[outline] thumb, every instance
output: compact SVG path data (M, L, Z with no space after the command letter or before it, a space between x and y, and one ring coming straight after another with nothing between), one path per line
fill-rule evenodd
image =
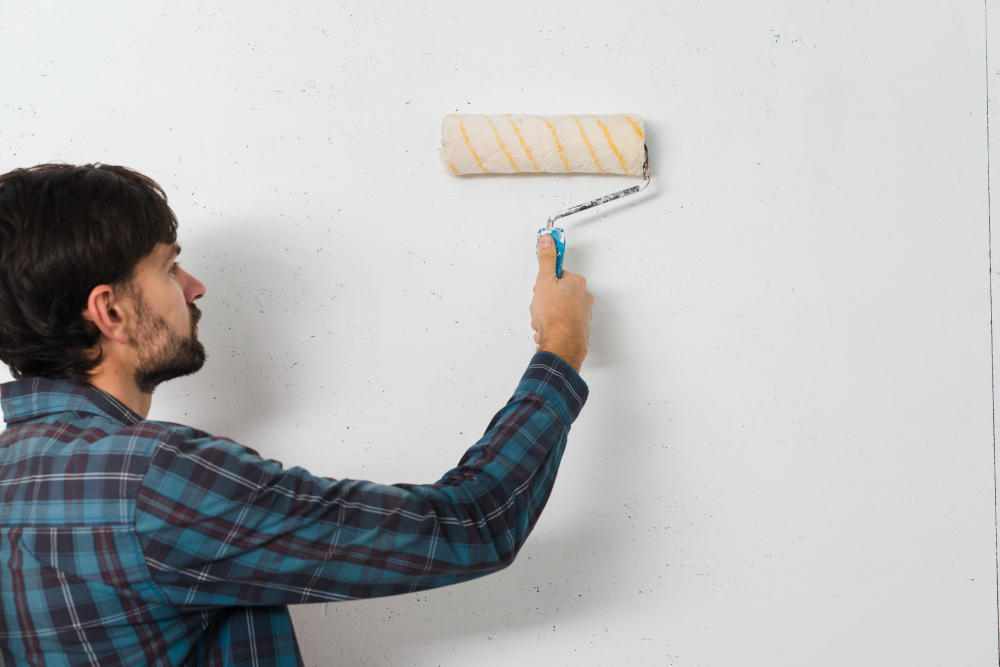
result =
M553 237L549 234L542 234L539 238L537 250L537 254L539 263L539 276L554 276L556 268L557 252Z

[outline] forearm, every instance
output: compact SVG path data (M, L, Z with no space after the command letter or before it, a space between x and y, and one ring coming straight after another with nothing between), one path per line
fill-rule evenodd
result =
M454 535L458 544L471 546L478 542L495 555L483 554L494 570L511 562L535 524L548 499L565 446L569 429L586 399L587 388L576 373L550 354L540 354L535 356L509 402L494 418L480 441L463 456L458 466L433 485L412 488L415 492L446 498L463 512L479 534L475 537L458 533Z

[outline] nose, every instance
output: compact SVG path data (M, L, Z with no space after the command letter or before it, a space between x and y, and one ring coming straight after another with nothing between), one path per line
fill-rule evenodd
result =
M185 298L187 303L191 303L201 298L205 295L206 291L205 285L192 275L183 270L178 267L183 273L183 289Z

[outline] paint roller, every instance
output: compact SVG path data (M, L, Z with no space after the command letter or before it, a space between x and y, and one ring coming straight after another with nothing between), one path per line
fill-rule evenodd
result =
M448 171L456 175L485 174L578 173L620 174L644 177L641 184L560 211L549 218L544 229L539 230L538 235L551 234L557 249L556 276L561 279L566 231L553 226L557 219L642 191L649 185L648 152L645 145L642 118L636 114L574 115L551 115L511 114L497 115L449 114L443 120L441 158Z

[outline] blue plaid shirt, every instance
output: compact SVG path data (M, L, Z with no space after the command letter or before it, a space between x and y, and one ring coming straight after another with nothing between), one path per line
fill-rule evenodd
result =
M509 403L495 416L484 435L441 480L428 486L319 478L300 468L287 469L234 442L178 424L145 421L105 392L70 381L33 378L0 385L6 429L0 436L0 665L302 665L287 605L392 595L448 585L486 575L510 564L535 524L549 496L571 424L586 401L587 386L558 356L536 353Z

